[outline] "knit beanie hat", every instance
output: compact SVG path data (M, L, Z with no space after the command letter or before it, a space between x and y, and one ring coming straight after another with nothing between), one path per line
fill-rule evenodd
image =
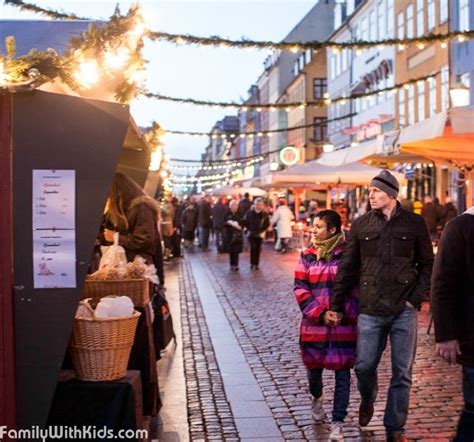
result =
M386 193L391 197L396 198L398 194L399 190L399 184L396 178L389 171L384 169L376 176L370 182L369 186L375 187L381 190Z

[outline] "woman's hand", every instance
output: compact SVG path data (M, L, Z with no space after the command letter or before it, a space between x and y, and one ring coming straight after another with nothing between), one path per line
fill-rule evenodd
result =
M108 229L104 229L104 232L103 232L105 240L109 242L113 242L114 241L114 237L115 231L113 231Z

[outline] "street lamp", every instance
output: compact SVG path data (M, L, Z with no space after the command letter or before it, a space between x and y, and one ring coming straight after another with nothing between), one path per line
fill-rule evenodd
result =
M469 105L470 97L470 92L469 88L464 85L462 81L461 74L458 74L456 80L456 85L450 91L450 95L453 107L461 107Z

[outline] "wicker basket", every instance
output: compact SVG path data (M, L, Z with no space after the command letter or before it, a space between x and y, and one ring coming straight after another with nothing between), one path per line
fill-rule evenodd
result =
M141 313L135 311L133 316L120 318L102 319L95 319L75 318L70 343L70 351L72 360L77 378L84 381L111 381L125 377L130 354L134 340L137 324Z
M150 301L151 283L145 279L134 279L132 280L108 280L102 281L86 280L81 295L81 299L91 298L90 303L94 309L101 298L108 296L126 296L130 297L135 307L143 307Z

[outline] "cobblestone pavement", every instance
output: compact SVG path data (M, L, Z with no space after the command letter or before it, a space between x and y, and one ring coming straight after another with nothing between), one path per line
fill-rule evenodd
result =
M301 362L298 344L298 328L301 315L292 293L293 269L298 255L294 253L278 254L265 245L260 270L250 271L248 252L240 255L240 272L230 272L228 266L228 256L217 254L213 251L193 255L206 263L213 277L211 282L226 313L241 347L285 440L327 440L329 423L315 425L309 416L310 403L305 370ZM450 366L434 355L434 336L425 334L429 318L426 304L419 314L418 350L414 370L409 419L406 427L407 435L411 440L447 440L453 435L462 403L460 388L460 368ZM230 435L235 432L228 406L219 381L219 374L206 331L201 328L202 337L197 339L191 325L184 323L183 335L188 339L185 343L186 375L191 377L187 384L191 386L189 410L192 430L199 436L219 433L218 427L224 419ZM360 432L357 422L359 400L354 373L352 374L351 401L344 432L347 440L384 440L383 414L390 375L390 353L386 351L379 368L379 392L374 417L364 433ZM225 412L208 427L197 396L208 392L210 384L215 388L219 403L209 405L209 411ZM330 417L334 383L332 372L325 372L325 409ZM193 295L186 293L183 303L187 303L189 322L200 319L199 304ZM206 363L209 367L209 379L196 379L196 368ZM191 282L183 281L184 291L189 290ZM204 356L199 357L197 351Z
M215 440L238 440L238 434L226 395L207 327L198 293L197 292L189 262L185 260L182 264L179 280L179 291L181 295L181 313L183 344L183 350L187 397L190 440L194 441Z

